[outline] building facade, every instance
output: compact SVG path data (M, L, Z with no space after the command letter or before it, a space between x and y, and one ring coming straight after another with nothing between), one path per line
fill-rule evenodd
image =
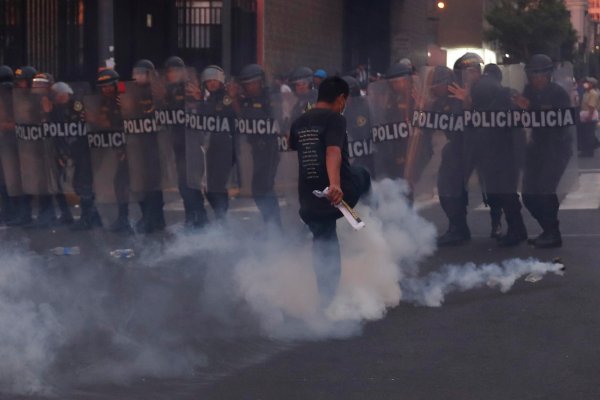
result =
M211 64L221 65L234 75L247 63L261 63L270 73L286 73L300 64L343 74L362 63L373 72L385 72L391 62L406 57L411 58L418 66L427 63L427 46L435 42L433 24L429 14L433 0L327 0L290 1L286 0L0 0L0 63L14 66L31 65L56 75L57 79L68 80L91 79L100 66L114 66L126 79L136 59L147 58L160 67L165 59L172 55L180 55L189 65L199 69Z

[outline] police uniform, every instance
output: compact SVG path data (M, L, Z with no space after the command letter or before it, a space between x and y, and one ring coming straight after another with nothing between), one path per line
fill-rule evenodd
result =
M57 138L57 149L59 156L63 161L69 159L73 160L74 167L73 176L73 189L80 199L81 211L81 215L80 219L73 227L74 230L84 230L102 226L101 218L95 206L94 202L95 198L93 190L93 176L90 150L86 136L76 136L76 137ZM52 122L64 123L68 122L79 123L83 122L83 105L80 100L71 98L67 104L61 105L55 104L52 111L50 118Z
M527 146L523 182L523 203L528 210L541 226L543 230L542 234L530 242L537 247L557 247L563 245L559 227L558 213L560 203L556 192L561 179L566 169L572 155L572 140L568 128L562 127L548 128L532 128L531 139ZM570 96L559 84L550 81L542 90L536 89L530 84L526 87L523 94L529 101L529 110L538 110L566 108L571 106ZM526 67L527 73L543 73L547 74L549 81L553 67L551 59L544 55L534 55Z
M169 132L173 146L175 158L178 180L178 188L184 204L186 226L201 227L208 222L206 210L204 206L204 197L201 190L196 189L189 187L187 177L186 146L186 130L185 125L178 125L169 127ZM185 109L186 105L185 82L167 83L166 103L169 109Z
M488 202L504 212L508 227L506 235L497 238L500 246L512 246L517 245L527 239L527 233L521 213L521 205L517 191L521 164L518 149L523 147L524 135L522 129L512 128L477 128L473 133L473 138L477 153L476 164L482 186ZM498 80L490 76L485 76L472 86L471 93L474 109L478 111L509 111L512 107L510 89L501 86Z
M248 135L247 140L251 147L253 164L252 185L252 194L257 206L261 213L265 222L274 224L281 227L281 221L280 210L278 200L274 190L275 180L280 159L278 143L278 139L276 135ZM240 117L250 119L272 119L272 110L269 93L268 89L263 89L262 94L255 98L246 97L241 100L241 105Z
M227 185L235 159L235 152L233 140L233 136L229 133L212 133L210 136L208 149L206 154L207 174L207 192L206 197L214 211L217 218L223 218L228 210L229 200L227 189ZM232 106L233 99L226 94L223 88L211 94L200 103L200 112L207 115L213 115L229 119L229 126L233 128L234 124L235 112Z

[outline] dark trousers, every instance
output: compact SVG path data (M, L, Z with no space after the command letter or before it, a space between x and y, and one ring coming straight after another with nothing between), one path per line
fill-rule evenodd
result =
M523 194L523 202L526 208L537 221L545 232L549 233L558 231L559 227L558 213L560 204L557 194Z
M313 235L313 262L322 306L327 306L331 301L335 295L340 280L341 272L341 261L340 248L336 228L336 218L325 218L325 219L305 221Z

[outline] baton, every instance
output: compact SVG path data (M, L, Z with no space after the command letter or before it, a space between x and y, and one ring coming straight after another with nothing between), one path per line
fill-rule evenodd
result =
M365 223L361 219L353 208L348 205L343 199L339 204L334 206L340 211L346 219L355 230L359 230L365 227ZM316 197L321 198L326 198L329 189L327 186L323 191L315 190L312 192Z

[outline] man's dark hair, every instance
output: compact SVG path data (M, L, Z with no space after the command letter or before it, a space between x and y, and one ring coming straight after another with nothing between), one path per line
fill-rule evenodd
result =
M318 92L318 101L329 103L334 103L337 98L342 94L346 99L349 95L349 87L347 83L340 77L335 76L327 78L321 82Z

